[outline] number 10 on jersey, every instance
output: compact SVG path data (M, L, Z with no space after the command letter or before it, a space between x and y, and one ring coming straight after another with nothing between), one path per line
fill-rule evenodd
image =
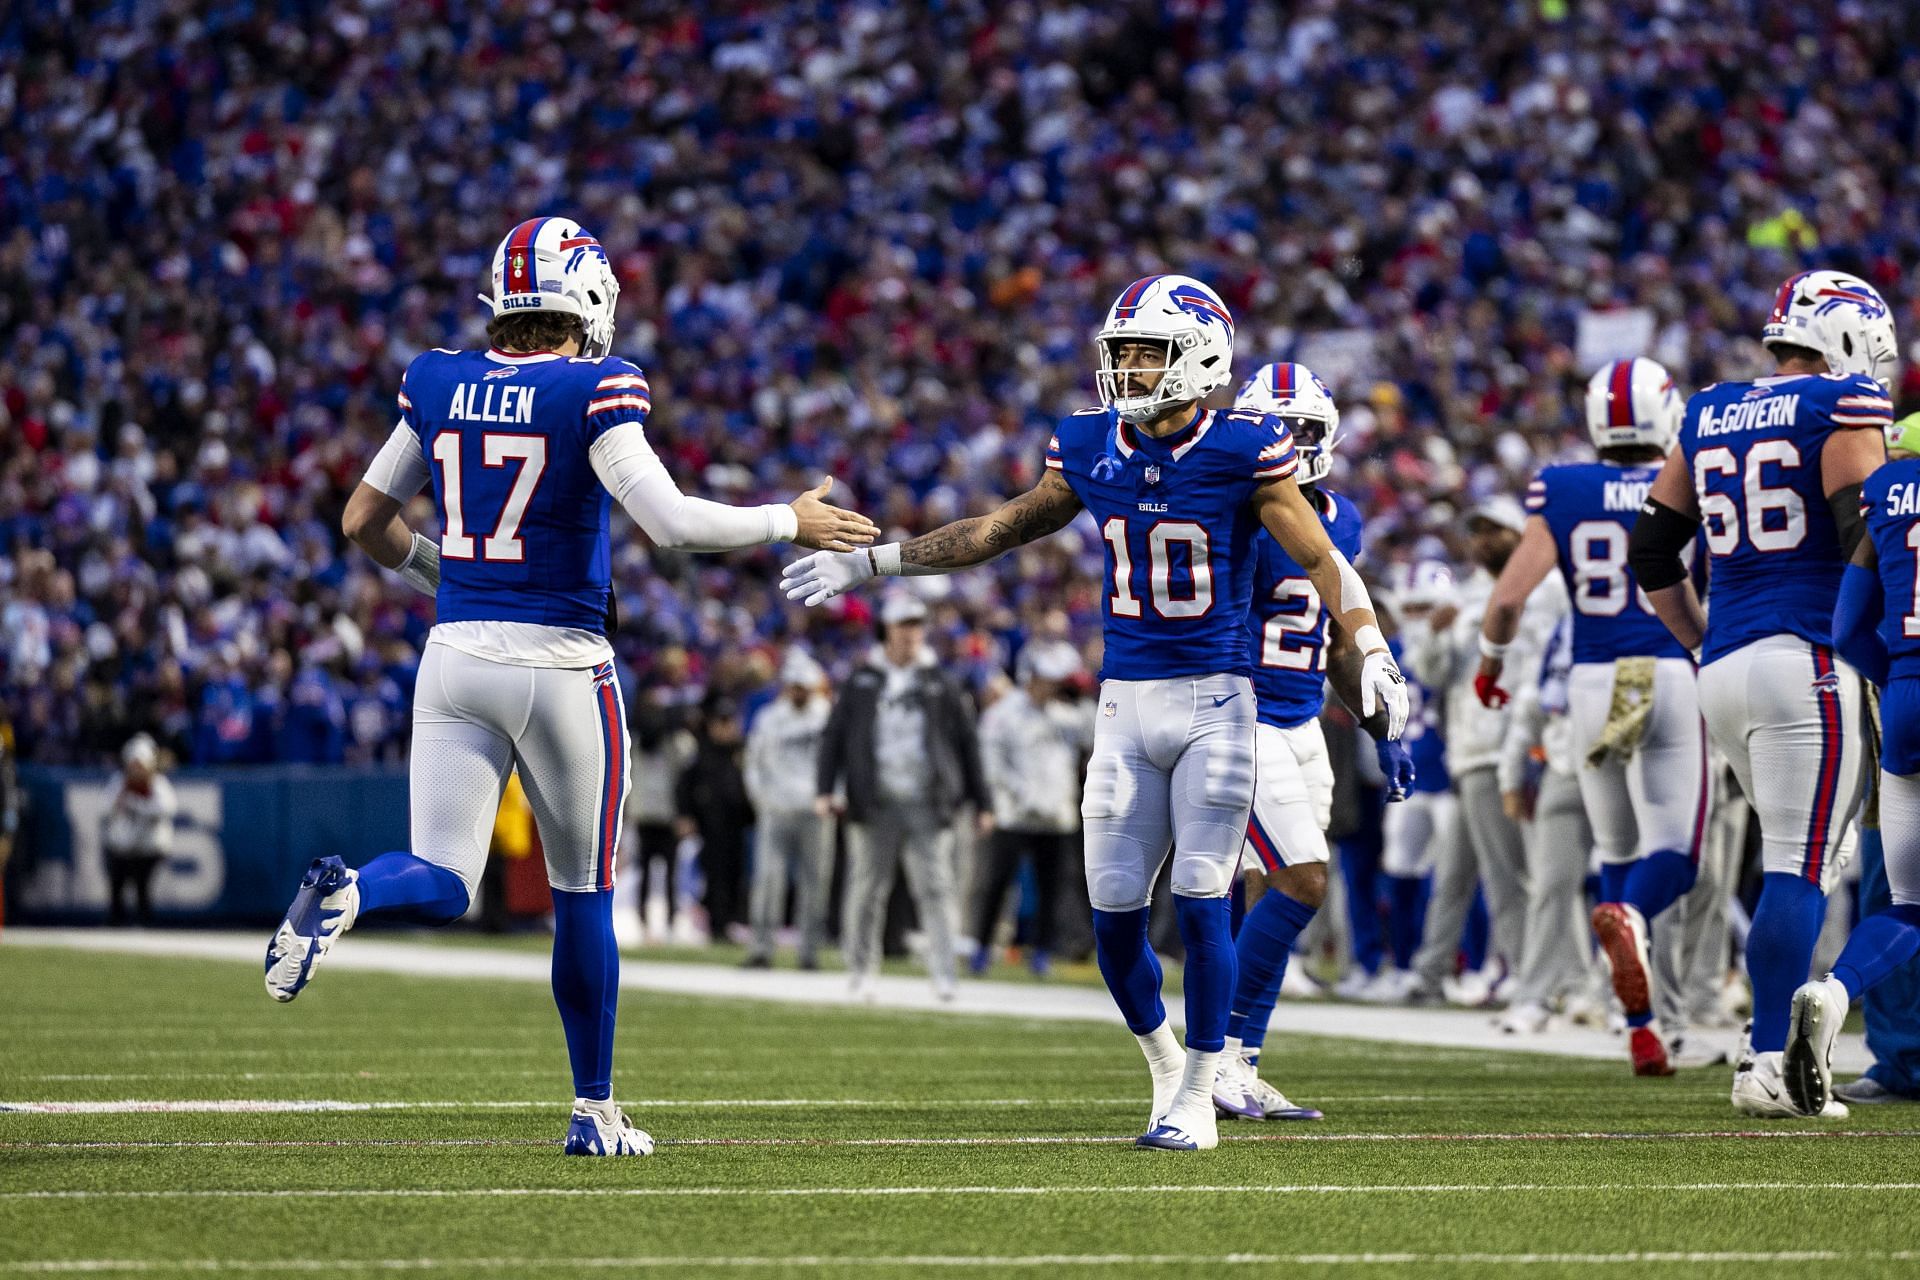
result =
M1191 619L1205 615L1213 605L1214 594L1209 535L1202 525L1188 521L1159 520L1145 530L1143 556L1136 557L1139 539L1131 532L1126 518L1114 515L1102 525L1102 535L1110 547L1113 582L1108 602L1110 615L1116 618L1142 618L1144 594L1157 616L1168 619ZM1144 593L1134 583L1136 559L1145 560L1148 581Z

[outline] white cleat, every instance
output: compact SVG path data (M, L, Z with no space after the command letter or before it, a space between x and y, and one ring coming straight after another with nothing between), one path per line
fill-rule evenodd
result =
M1787 1092L1783 1075L1783 1052L1758 1053L1742 1061L1736 1071L1731 1092L1731 1101L1736 1111L1746 1115L1767 1118L1808 1118L1795 1104ZM1848 1117L1847 1106L1830 1098L1816 1115L1822 1119L1839 1119Z
M877 980L875 975L862 971L856 970L851 973L849 981L849 999L856 1003L872 1004L877 1002L878 996Z
M1513 1006L1499 1019L1497 1024L1502 1033L1510 1035L1530 1035L1542 1033L1547 1029L1550 1019L1550 1011L1542 1002L1528 1001Z
M1217 1112L1228 1117L1254 1121L1266 1119L1265 1112L1253 1094L1259 1079L1245 1059L1238 1054L1229 1052L1222 1055L1212 1094L1213 1102Z
M1362 968L1356 965L1348 970L1332 988L1332 994L1336 999L1355 1001L1364 999L1367 991L1377 979Z
M1327 988L1304 971L1299 963L1290 963L1283 975L1278 994L1280 998L1293 999L1321 999L1327 994Z
M1188 1092L1180 1095L1161 1121L1136 1140L1136 1145L1145 1148L1180 1151L1209 1150L1217 1148L1219 1140L1215 1113L1211 1096L1204 1096L1196 1099Z
M1294 1104L1279 1090L1256 1074L1252 1076L1251 1098L1261 1109L1265 1120L1309 1121L1323 1119L1323 1113L1319 1110Z
M338 937L353 926L359 909L358 872L347 868L338 856L314 860L267 950L265 961L265 986L276 1001L289 1002L301 992Z
M1788 1036L1783 1057L1783 1078L1788 1097L1802 1116L1822 1115L1833 1094L1831 1049L1844 1023L1851 1001L1844 986L1830 975L1824 979L1806 983L1797 990L1792 1001Z
M604 1105L576 1098L563 1148L564 1154L571 1156L647 1156L653 1154L656 1145L649 1134L633 1126L623 1111L613 1108L611 1120L604 1113Z

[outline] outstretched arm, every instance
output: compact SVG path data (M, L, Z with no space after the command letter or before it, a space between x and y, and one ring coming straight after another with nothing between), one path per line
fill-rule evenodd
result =
M657 546L695 551L723 551L789 540L804 546L844 550L869 544L879 531L865 516L827 504L824 500L832 486L832 477L788 503L737 508L682 493L649 443L640 422L624 422L604 432L589 449L590 462L603 485Z
M1319 517L1291 477L1264 482L1252 495L1255 512L1267 530L1302 568L1332 615L1332 622L1349 634L1364 658L1360 710L1363 717L1371 716L1383 703L1389 716L1389 737L1397 738L1404 727L1409 707L1404 681L1381 633L1364 583L1343 554L1333 546Z
M1004 502L988 515L957 521L910 540L851 552L823 551L788 565L782 575L787 598L815 606L874 576L918 576L948 573L987 562L1015 547L1029 543L1064 528L1082 510L1080 500L1058 474L1049 470L1032 490Z

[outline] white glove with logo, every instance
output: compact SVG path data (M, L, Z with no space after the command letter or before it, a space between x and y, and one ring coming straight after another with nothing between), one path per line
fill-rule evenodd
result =
M872 556L866 549L845 552L819 551L789 564L783 569L782 587L787 599L801 601L808 607L816 606L875 576L876 572Z
M1380 649L1364 654L1360 677L1361 711L1363 718L1370 718L1383 706L1388 716L1387 736L1390 741L1400 739L1409 715L1409 698L1404 679L1388 650Z

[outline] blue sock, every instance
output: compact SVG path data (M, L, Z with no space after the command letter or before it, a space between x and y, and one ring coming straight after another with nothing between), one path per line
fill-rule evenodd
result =
M1697 866L1687 855L1673 850L1661 850L1641 858L1630 865L1620 900L1636 907L1649 922L1693 888L1697 878Z
M1622 863L1604 863L1600 866L1598 899L1600 903L1618 903L1626 900L1627 887L1630 875L1637 862Z
M1237 978L1225 1031L1226 1036L1240 1039L1249 1058L1258 1056L1295 940L1315 915L1315 909L1278 890L1269 890L1248 913L1236 944Z
M1920 904L1895 904L1865 919L1854 929L1831 972L1846 988L1852 1001L1859 1001L1864 993L1920 952Z
M463 881L451 871L406 852L391 852L378 856L358 869L361 920L377 913L385 919L425 925L443 925L462 918L471 902Z
M1092 912L1098 967L1130 1030L1137 1035L1146 1035L1167 1020L1161 993L1163 975L1159 962L1148 941L1148 908L1144 906L1131 911L1111 912L1095 908Z
M1808 979L1813 951L1823 921L1826 898L1818 886L1797 875L1770 871L1764 875L1761 894L1753 916L1746 949L1747 964L1753 992L1751 1047L1757 1053L1784 1049L1793 992Z
M1173 899L1181 938L1185 947L1184 990L1186 1009L1186 1046L1193 1051L1216 1052L1223 1048L1236 979L1236 952L1230 929L1230 903L1226 897L1192 898L1175 894ZM1254 923L1275 891L1270 891L1249 914L1242 934L1259 927Z
M1390 876L1389 933L1394 966L1403 970L1410 969L1421 941L1430 882L1429 876L1411 877Z
M569 892L553 890L555 932L551 983L563 1025L572 1069L575 1097L607 1101L611 1095L611 1077L620 959L612 928L612 891Z

